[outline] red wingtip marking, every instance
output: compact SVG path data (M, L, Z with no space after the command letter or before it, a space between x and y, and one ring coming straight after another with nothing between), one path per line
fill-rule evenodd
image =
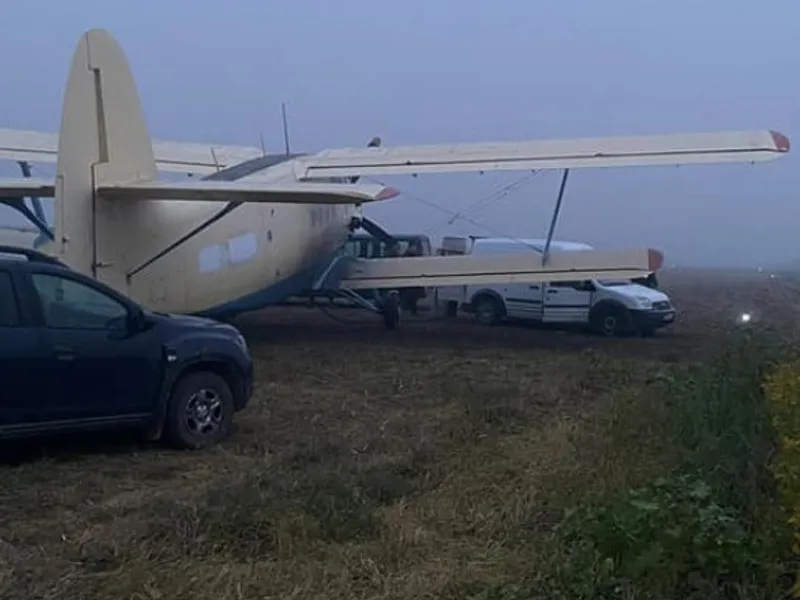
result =
M394 188L388 187L384 187L378 194L376 197L379 201L390 199L395 197L399 195L400 191Z
M770 132L777 151L786 153L790 151L791 145L789 138L785 135L777 131L771 130Z
M662 268L664 263L664 254L658 250L652 249L648 249L648 268L652 271L656 271Z

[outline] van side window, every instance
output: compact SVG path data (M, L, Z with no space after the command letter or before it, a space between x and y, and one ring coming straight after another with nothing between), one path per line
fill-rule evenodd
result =
M549 283L549 287L571 288L575 288L580 286L581 282L579 281L559 281L557 282L553 282Z
M11 327L18 326L20 322L19 308L12 280L10 274L5 271L0 271L0 327Z

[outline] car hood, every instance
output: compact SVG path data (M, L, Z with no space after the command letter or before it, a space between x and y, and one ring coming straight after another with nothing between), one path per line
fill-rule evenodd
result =
M153 313L152 316L157 319L168 322L169 324L189 328L216 328L235 331L235 328L230 325L208 318L188 315L159 313Z

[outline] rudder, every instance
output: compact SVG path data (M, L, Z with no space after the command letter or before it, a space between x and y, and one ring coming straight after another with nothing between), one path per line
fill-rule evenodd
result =
M103 29L91 29L83 35L75 51L64 94L58 149L56 184L56 250L66 263L77 270L105 282L123 292L127 291L127 271L150 249L148 229L157 226L156 206L148 202L108 202L96 194L96 185L157 180L157 170L151 141L132 74L123 51L111 35Z

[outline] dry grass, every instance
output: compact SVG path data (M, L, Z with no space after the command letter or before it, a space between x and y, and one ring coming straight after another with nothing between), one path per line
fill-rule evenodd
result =
M652 339L600 340L588 336L511 327L483 329L466 322L412 322L399 332L384 333L377 322L351 310L339 315L352 322L346 326L304 309L283 309L253 316L242 322L258 362L258 387L251 407L238 417L238 431L222 446L202 453L179 453L130 441L93 439L80 443L55 442L26 449L16 465L0 466L0 596L4 598L190 598L194 600L248 598L465 598L478 587L537 577L553 562L548 535L564 507L579 499L637 483L670 464L671 452L658 438L659 410L647 384L676 362L706 360L724 347L736 312L758 308L762 327L787 335L796 320L798 283L793 279L734 274L688 272L664 275L664 283L684 312L674 329Z

